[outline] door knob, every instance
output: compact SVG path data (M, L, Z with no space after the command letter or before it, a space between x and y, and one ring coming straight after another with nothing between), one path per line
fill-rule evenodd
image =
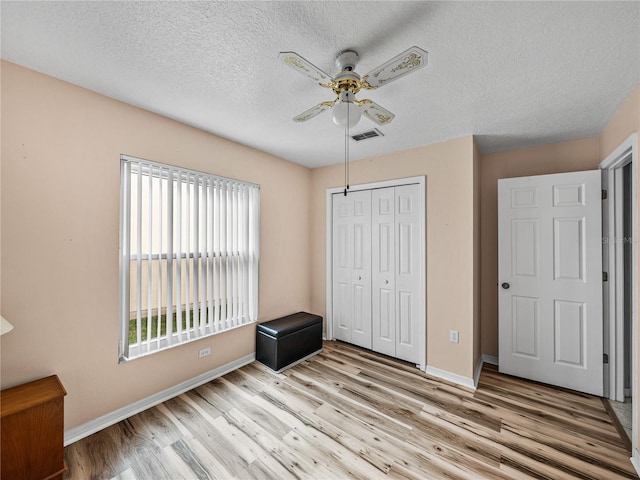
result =
M361 280L363 278L360 276L358 276L358 280Z
M390 282L387 280L385 280L384 283L387 284Z
M510 284L506 282L503 282L505 283L501 283L503 284L501 285L503 289L508 289L510 288Z

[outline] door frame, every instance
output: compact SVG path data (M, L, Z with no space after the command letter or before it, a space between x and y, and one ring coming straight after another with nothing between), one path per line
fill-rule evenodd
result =
M369 190L413 184L420 184L420 203L422 211L420 223L420 281L419 290L422 294L419 300L419 306L418 317L425 319L420 324L420 330L418 334L420 341L420 362L417 366L425 372L427 362L426 361L426 176L417 176L349 186L349 191L353 192L364 190ZM335 187L326 189L326 307L325 338L333 341L333 267L333 207L332 196L337 193L342 193L345 187Z
M637 267L638 251L638 199L637 178L638 172L637 133L631 135L598 165L603 172L603 187L608 191L606 203L603 207L603 268L608 274L608 281L603 283L603 297L604 333L606 338L604 348L609 354L609 368L605 370L605 396L612 400L624 401L624 379L623 334L624 320L623 315L619 314L615 299L620 299L624 289L619 285L625 281L618 267L624 244L617 240L623 238L620 210L622 203L622 189L616 188L622 175L622 168L632 162L631 183L632 234L633 241L631 286L632 298L632 335L633 355L631 369L635 370L638 357L638 271ZM632 440L633 452L637 448L635 427L638 421L638 405L640 398L634 398L632 405ZM632 372L632 393L636 393L637 372Z

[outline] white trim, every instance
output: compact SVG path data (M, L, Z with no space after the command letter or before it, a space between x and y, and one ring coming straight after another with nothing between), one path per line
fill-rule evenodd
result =
M140 400L76 427L69 429L64 432L64 446L66 446L145 410L226 374L255 361L255 352L245 356L197 376L150 396Z
M479 359L475 369L474 378L473 380L474 384L474 390L477 389L477 388L482 370L483 365L484 363L482 355Z
M632 343L633 347L632 372L632 391L636 394L637 375L636 368L638 360L638 286L638 224L639 220L638 203L638 187L637 183L638 165L637 134L633 133L600 163L599 167L605 172L609 197L607 208L603 210L603 223L607 228L607 235L616 236L615 207L615 199L617 195L615 185L617 170L632 161L631 186L632 230L633 245L632 250L633 265L631 290L632 294ZM603 245L603 253L608 260L609 283L607 293L609 304L604 310L605 324L609 337L609 382L606 386L609 390L609 398L615 400L623 393L620 363L622 346L617 343L623 336L618 333L621 329L622 321L616 313L615 299L617 294L616 285L618 278L615 267L616 244L614 240L607 245ZM635 460L634 467L638 470L637 442L638 402L634 401L632 405L632 446Z
M634 395L638 393L637 383L639 374L636 370L640 353L638 351L639 320L638 311L638 278L639 274L638 269L638 265L640 258L638 255L639 230L640 212L638 212L638 186L637 182L638 174L638 165L637 138L634 133L632 148L632 193L631 197L632 211L632 237L634 241L632 248L632 258L634 266L632 273L632 283L631 287L632 295L632 343L633 348L632 363L632 383L631 387ZM640 432L638 432L639 413L638 402L640 399L636 398L632 403L632 447L634 452L638 452L637 438Z
M424 175L419 176L408 177L363 184L354 185L350 185L349 192L354 192L358 191L392 187L411 184L420 184L424 182ZM344 187L335 187L326 189L329 196L335 193L341 193L344 191Z
M483 353L482 358L483 363L489 364L497 366L499 365L499 360L497 356L496 356L484 354Z
M334 340L333 331L333 320L332 311L333 301L332 266L333 234L332 193L328 188L326 194L325 216L326 242L325 255L326 263L325 267L326 275L326 290L325 333L325 340Z
M637 133L633 133L628 137L597 166L601 169L610 169L619 165L624 157L627 150L631 150L634 155L637 153Z
M189 343L201 340L205 338L212 337L254 324L257 324L257 321L246 320L246 322L238 325L232 326L224 330L214 331L209 324L204 327L204 333L201 333L201 330L193 327L187 330L182 330L182 335L201 335L190 339L180 341L181 335L177 332L173 332L171 336L171 343L167 335L160 338L159 342L155 338L150 341L157 344L157 349L146 349L141 347L147 346L149 342L143 341L141 344L133 343L129 345L130 358L120 358L119 363L135 361L136 359L141 358L172 348ZM238 317L238 322L242 318L248 318L246 317Z
M352 192L413 184L421 184L421 203L422 213L420 221L421 229L421 239L422 249L421 253L420 290L422 294L419 314L424 320L420 325L419 335L422 341L419 368L424 371L427 367L426 350L426 176L416 176L414 177L402 178L350 186L349 191ZM333 301L332 294L333 290L332 279L332 258L333 236L332 227L333 223L332 204L332 194L344 192L344 187L335 187L326 189L326 204L325 208L326 216L325 220L326 224L326 309L325 317L326 339L334 340L332 311Z
M476 391L476 386L474 382L474 379L457 374L444 370L434 367L428 365L426 368L425 373L432 376L445 380L458 385Z
M610 289L611 283L603 282L602 287L603 309L603 354L608 354L610 358L610 364L603 364L603 379L604 383L603 396L612 400L615 398L615 385L614 366L611 362L611 358L615 353L615 343L612 337L615 332L615 328L610 325L611 320L614 316L611 311L612 305L609 298L611 293ZM612 245L607 245L604 240L610 235L609 231L611 227L609 219L614 217L610 211L611 204L610 199L605 199L602 205L602 229L603 241L602 264L603 272L610 272L609 264L612 253ZM602 169L602 188L609 190L609 177L612 176L607 169Z
M640 476L640 453L637 449L633 449L633 454L631 458L630 456L630 460L638 475Z

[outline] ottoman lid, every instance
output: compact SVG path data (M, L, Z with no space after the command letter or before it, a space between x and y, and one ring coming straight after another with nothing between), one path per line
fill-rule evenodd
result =
M296 331L322 322L322 316L312 314L305 312L299 312L290 315L266 322L262 323L257 326L257 330L277 338L282 337L288 334Z

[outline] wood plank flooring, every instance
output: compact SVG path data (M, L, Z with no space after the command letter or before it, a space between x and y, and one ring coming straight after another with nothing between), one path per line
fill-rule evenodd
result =
M493 368L484 367L476 393L427 376L409 364L338 342L324 342L324 352L278 375L255 362L66 447L65 456L69 468L65 480L111 479L115 480L294 479L565 479L607 479L638 478L630 462L629 454L600 398L553 388L500 374Z

